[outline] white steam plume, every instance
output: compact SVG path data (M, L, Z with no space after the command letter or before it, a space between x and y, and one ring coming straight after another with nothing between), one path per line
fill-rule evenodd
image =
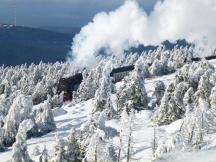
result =
M124 50L129 48L138 44L149 45L157 45L166 40L173 42L179 39L185 39L189 42L197 44L202 44L203 40L208 44L208 48L215 49L216 41L216 0L169 0L159 1L155 6L153 11L148 15L139 5L135 0L127 0L121 7L114 11L108 13L104 12L97 14L94 18L92 22L82 28L81 32L74 37L71 54L74 58L72 63L76 65L91 66L97 63L96 56L101 49L105 49L109 53L116 56L121 56Z

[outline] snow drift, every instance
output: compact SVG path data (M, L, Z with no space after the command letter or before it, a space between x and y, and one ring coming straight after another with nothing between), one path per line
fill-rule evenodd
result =
M173 42L179 39L186 39L188 42L195 43L199 49L207 49L211 51L215 47L216 41L215 37L216 31L216 24L214 21L216 18L216 0L180 0L170 0L158 1L153 10L149 15L141 8L136 0L127 0L122 6L114 11L107 13L106 12L98 13L91 22L82 28L80 33L73 39L70 56L73 56L73 64L79 65L90 66L94 65L97 61L96 57L101 51L120 57L124 51L130 47L140 44L147 45L157 45L166 40ZM204 47L208 45L208 49Z

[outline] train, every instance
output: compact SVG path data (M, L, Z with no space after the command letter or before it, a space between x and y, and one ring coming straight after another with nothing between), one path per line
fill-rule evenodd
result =
M61 78L59 81L57 89L57 93L60 94L63 92L63 102L70 101L73 99L73 93L78 90L79 87L82 82L83 78L83 77L82 73L78 73L74 75L73 76ZM131 66L127 66L114 69L112 71L110 74L111 78L112 78L112 82L115 83L120 82L125 76L129 75L129 72L133 70L134 70L134 65L129 65Z
M78 90L79 87L82 82L83 78L83 77L82 73L78 73L70 77L62 78L59 81L58 87L57 90L58 94L62 93L63 91L63 102L70 101L73 99L73 92ZM128 65L130 66L126 66L113 69L111 73L110 74L111 79L112 77L112 82L115 83L120 82L124 77L129 75L130 72L134 70L134 65ZM206 60L211 60L216 59L216 56L215 55L211 56L205 57ZM196 62L201 60L203 58L195 57L191 59L191 61Z

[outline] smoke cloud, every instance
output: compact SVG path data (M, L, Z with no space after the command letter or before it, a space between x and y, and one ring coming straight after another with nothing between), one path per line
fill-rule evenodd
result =
M186 39L188 42L193 43L200 47L207 45L210 50L214 49L216 44L216 0L170 0L158 1L154 7L153 11L148 15L139 5L137 1L133 0L127 0L122 6L114 11L108 13L104 12L98 14L92 19L94 20L82 28L80 33L73 38L73 43L70 55L73 56L73 65L94 66L97 62L97 56L99 52L103 50L108 54L111 54L119 57L123 55L123 51L139 44L148 45L157 45L166 40L173 42L179 39Z

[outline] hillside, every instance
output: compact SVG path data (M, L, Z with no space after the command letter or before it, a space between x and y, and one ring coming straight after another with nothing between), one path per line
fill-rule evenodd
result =
M80 30L80 28L76 28L52 27L47 27L35 28L16 26L18 27L0 27L0 65L12 66L16 65L36 63L37 65L40 61L47 62L65 61L67 53L70 51L72 39ZM129 53L134 53L136 52L140 54L145 51L154 50L158 47L156 46L146 46L140 45L138 47L134 47L124 52ZM185 40L180 40L175 43L171 43L168 41L161 43L168 49L173 49L175 45L184 46L190 46ZM100 54L105 55L102 51Z
M63 102L63 94L58 94L56 90L58 81L65 73L68 67L67 63L43 64L29 66L19 66L7 68L0 67L0 161L8 162L12 159L23 158L25 162L41 162L41 158L45 159L50 162L62 162L65 157L65 162L81 162L81 159L90 162L95 161L96 156L100 162L118 162L117 157L123 162L128 160L132 162L171 162L175 161L182 162L211 162L216 161L215 153L216 143L216 77L216 60L210 60L192 61L190 55L194 53L193 49L185 47L168 50L161 48L144 55L129 55L116 61L110 58L100 61L95 68L83 71L84 78L78 89L74 94L72 101ZM113 68L126 66L134 64L134 70L117 74L111 78L110 74ZM121 75L125 76L123 80L115 81Z
M33 62L36 63L40 62L41 60L45 62L49 62L64 61L67 53L70 49L72 38L73 37L71 34L67 34L59 33L42 29L23 27L18 26L18 27L5 28L3 27L0 28L0 65L4 64L5 65L17 65L26 63L29 64Z
M62 26L64 27L58 26L43 26L39 28L43 29L55 32L61 33L68 34L72 36L74 36L75 33L79 33L81 28L79 27L66 27Z

